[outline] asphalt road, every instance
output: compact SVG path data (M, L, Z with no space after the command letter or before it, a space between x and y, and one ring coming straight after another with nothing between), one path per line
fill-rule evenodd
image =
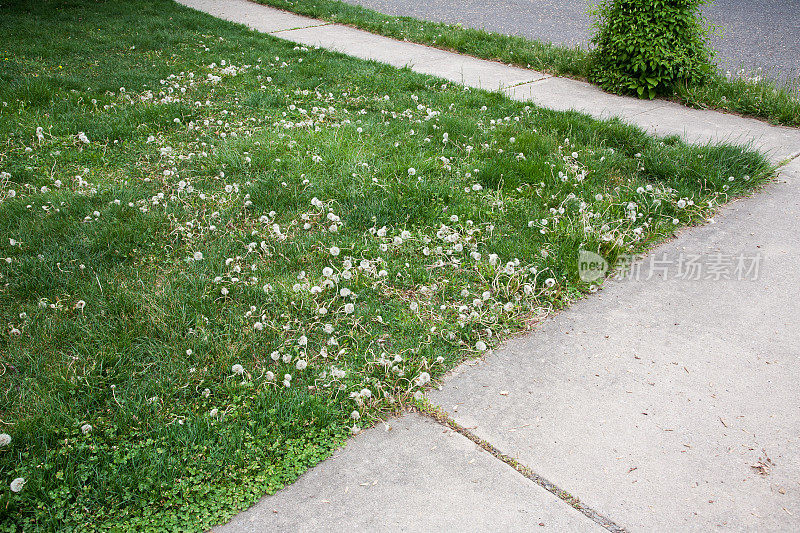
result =
M556 43L587 47L592 31L591 18L587 12L593 2L586 0L428 0L421 2L410 0L344 0L349 3L362 5L386 14L410 16L422 19L451 23L461 23L466 26ZM716 0L713 4L705 7L704 12L720 34L712 38L712 45L717 51L717 62L721 70L735 73L741 69L758 74L759 69L774 78L793 79L800 77L800 0Z

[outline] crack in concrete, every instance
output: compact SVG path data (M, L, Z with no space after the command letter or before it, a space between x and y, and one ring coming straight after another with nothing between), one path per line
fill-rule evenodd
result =
M465 437L500 461L508 465L528 479L554 495L602 527L613 533L628 533L625 528L617 524L609 518L581 502L579 498L562 489L515 459L505 454L490 443L482 439L458 423L437 406L432 405L426 400L424 404L418 404L419 412Z

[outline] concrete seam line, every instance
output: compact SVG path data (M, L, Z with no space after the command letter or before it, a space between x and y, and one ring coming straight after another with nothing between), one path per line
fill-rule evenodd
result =
M490 443L482 439L454 420L440 408L431 404L427 400L417 402L418 412L429 417L438 423L447 427L465 437L500 461L506 464L531 481L543 488L574 508L599 525L614 533L627 533L626 529L620 526L604 515L581 502L578 498L549 481L515 459L505 454Z
M306 26L300 26L292 28L277 30L268 33L270 34L274 34L283 32L287 32L304 29L321 27L334 24L330 22L323 22L323 23Z
M519 87L525 85L531 85L536 84L543 81L549 80L555 77L551 75L545 74L540 78L534 79L529 81L521 82L511 85L505 88L512 88Z
M518 82L505 86L501 87L501 90L506 90L518 87L525 85L531 85L552 78L552 76L548 75L544 75L543 77L527 81Z

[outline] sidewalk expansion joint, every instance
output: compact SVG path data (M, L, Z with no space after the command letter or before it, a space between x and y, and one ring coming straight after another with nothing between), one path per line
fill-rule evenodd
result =
M549 75L544 75L543 77L526 81L519 82L508 85L504 85L500 87L500 90L506 90L518 87L525 85L530 85L546 80L553 78Z
M424 404L417 404L419 412L465 437L500 461L511 467L528 479L543 488L574 508L599 525L614 533L627 533L626 529L620 526L607 517L583 503L579 499L533 471L528 467L512 457L505 454L490 443L482 439L458 423L440 408L431 404L426 399Z
M331 22L323 22L319 24L315 24L307 26L300 26L292 28L277 30L268 33L273 34L298 30L314 28L326 26L335 24Z

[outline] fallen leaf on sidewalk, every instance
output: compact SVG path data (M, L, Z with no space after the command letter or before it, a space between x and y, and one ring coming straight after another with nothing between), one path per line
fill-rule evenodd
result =
M770 458L767 455L764 449L762 449L763 454L764 452L764 457L759 457L758 462L750 467L760 475L765 476L769 475L774 464Z

